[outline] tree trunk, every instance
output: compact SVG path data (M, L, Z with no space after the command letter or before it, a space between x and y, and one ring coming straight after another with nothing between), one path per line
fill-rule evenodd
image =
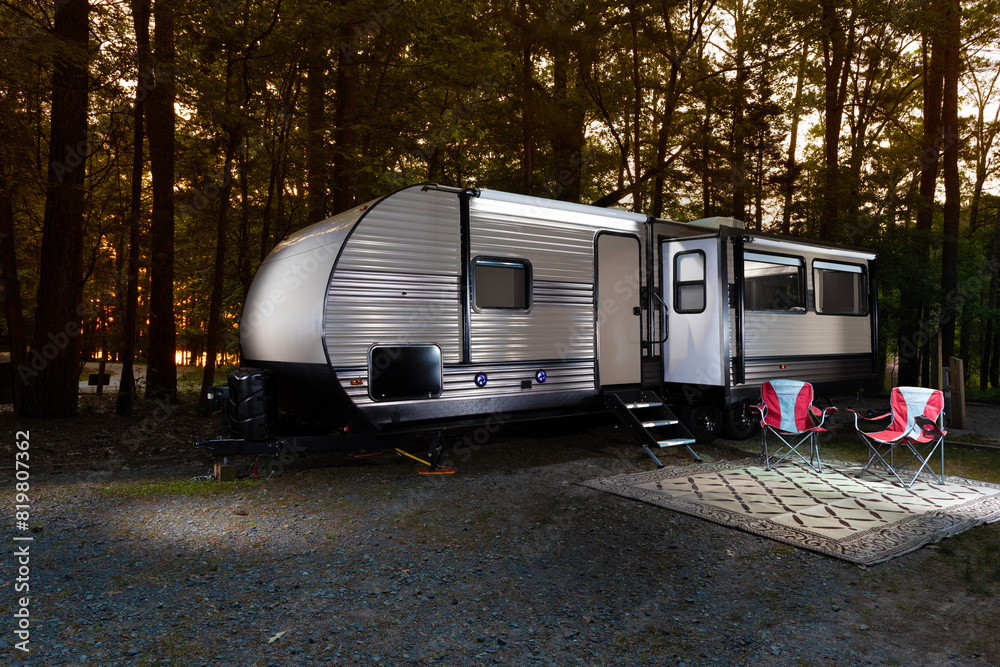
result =
M173 306L174 256L175 103L174 40L174 0L155 0L153 7L154 84L149 93L145 109L148 127L149 158L152 180L151 263L150 277L149 330L147 360L147 396L155 396L171 401L176 400L176 330Z
M993 339L992 353L989 368L989 378L990 386L994 388L1000 387L1000 335L995 334Z
M295 87L290 81L286 87L285 97L281 100L283 104L280 119L275 120L273 132L273 149L270 153L271 157L271 162L267 195L262 216L262 223L259 260L261 264L273 247L271 240L271 220L275 202L280 196L279 188L283 189L284 179L283 165L287 156L287 142L288 132L291 125L288 109L291 103L292 93ZM244 299L249 288L249 283L243 285Z
M702 27L715 6L716 0L707 0L690 13L687 28L686 41L671 50L670 57L671 69L664 95L664 106L657 133L657 148L656 159L652 171L655 175L651 216L661 218L664 204L664 196L663 192L666 176L665 171L668 163L667 146L672 130L672 122L681 92L681 85L684 72L684 65L690 50L702 37ZM670 21L670 16L665 3L663 15L667 32L667 43L673 47L675 43Z
M821 240L831 240L837 231L839 222L839 200L842 194L839 158L839 145L848 78L854 45L854 11L850 13L852 25L848 33L838 17L836 0L823 0L822 7L825 94L824 103L824 173L823 204L820 231Z
M996 319L993 313L997 305L998 279L998 262L1000 262L1000 211L997 211L992 248L989 265L990 269L990 278L986 301L988 315L984 324L984 333L982 343L982 355L980 371L980 391L986 391L990 372L993 365L992 353L996 327Z
M240 131L242 148L238 150L235 159L239 175L240 197L240 214L239 249L237 261L238 277L241 285L248 285L252 282L253 274L253 268L251 254L251 241L252 231L250 190L250 161L248 157L251 150L251 145L246 136L246 132Z
M555 162L555 181L552 192L554 198L562 201L579 202L581 193L581 182L585 133L583 110L575 98L574 86L570 86L571 72L571 53L569 41L557 34L554 38L553 59L553 80L555 107L551 137Z
M793 99L789 149L786 161L786 171L782 185L783 195L783 206L781 228L781 233L787 235L791 234L791 217L792 201L795 189L795 182L797 175L796 157L797 145L797 137L801 113L801 102L804 83L806 66L808 61L808 41L804 39L798 67L795 91Z
M355 157L357 153L355 122L356 124L357 92L359 80L359 71L356 55L342 48L339 55L336 74L336 104L334 114L334 152L332 170L333 181L332 188L332 212L335 214L353 207L355 202L356 176ZM341 36L343 44L347 44L354 33L354 24L348 24L343 27Z
M629 10L631 34L633 93L632 124L633 179L632 188L632 211L637 212L642 211L642 191L639 177L642 172L641 151L642 108L643 92L640 70L641 57L639 52L638 41L639 31L637 10L635 0L632 0L629 5Z
M744 26L744 9L743 0L737 0L734 19L735 40L735 77L732 100L733 115L732 120L732 135L730 173L730 183L733 195L731 217L743 221L747 221L747 207L746 194L748 181L746 151L746 125L744 109L747 96L746 86L747 78L747 70L745 60L745 50L743 42Z
M701 178L702 201L703 209L702 217L707 218L713 215L712 197L711 156L711 147L713 108L714 98L710 91L706 93L700 139L701 167L702 171Z
M920 158L921 175L916 220L916 229L921 232L928 232L932 229L934 199L941 145L941 119L944 71L944 45L938 30L933 28L929 38L929 54L925 56L923 115L923 148ZM935 2L931 10L932 17L930 21L932 27L942 20L940 2ZM919 258L925 263L926 257Z
M68 417L75 414L79 389L81 320L84 309L82 298L82 250L85 176L86 171L89 44L89 0L67 0L56 7L53 33L60 46L53 65L49 160L39 273L43 277L39 285L30 357L26 365L15 371L26 384L20 414L35 417Z
M326 59L323 50L316 50L309 58L307 68L306 93L307 97L306 124L307 129L306 150L307 206L307 222L314 223L327 218L326 203L327 193L325 135L326 128L325 111L326 76Z
M14 220L13 205L3 169L0 166L0 264L2 271L0 278L3 282L6 321L10 337L11 355L11 367L15 371L12 379L13 401L15 412L19 412L23 393L23 385L18 376L18 369L27 368L27 343L23 315L20 284L17 269L17 259L14 232Z
M944 47L942 111L943 171L945 194L943 222L942 288L943 292L942 313L942 355L945 362L954 355L956 326L958 311L958 243L961 201L959 166L959 129L958 125L960 52L961 48L960 24L961 20L961 4L959 0L948 0L945 8Z
M941 119L944 67L944 45L942 41L943 9L940 2L936 2L927 10L930 15L927 21L929 34L925 38L924 75L923 125L923 147L919 163L921 167L915 226L916 236L915 260L916 268L925 270L929 261L934 199L941 145ZM901 329L904 336L916 336L920 322L918 313L927 296L921 289L904 289L901 294ZM920 374L916 355L900 364L900 384L918 384Z
M971 230L975 231L978 227L981 202L983 190L988 174L987 166L989 162L992 146L1000 130L1000 104L996 108L993 120L988 125L985 121L985 113L984 104L979 106L975 127L975 134L977 138L976 157L976 175L972 198L970 203L969 224ZM1000 69L996 76L1000 79ZM994 85L997 79L993 81Z
M521 87L522 108L521 114L522 156L522 190L525 195L532 195L534 187L533 176L534 113L533 104L533 88L534 78L532 52L532 41L531 34L528 29L528 14L525 0L519 0L519 13L523 40L521 58L522 58Z
M152 73L149 34L150 0L135 0L132 4L134 30L136 35L138 64L137 69L139 82L136 88L134 106L133 149L129 219L129 242L123 330L122 368L116 405L116 413L123 416L131 414L133 401L136 394L134 372L136 329L137 322L140 244L140 227L142 180L144 169L143 144L144 138L144 102L147 92L144 82L148 82Z
M233 165L237 149L243 137L240 128L232 127L225 130L229 136L226 151L223 181L219 197L219 211L217 225L217 240L211 301L205 349L206 357L198 408L199 414L209 415L210 407L206 392L214 385L222 305L224 294L228 218L233 180Z

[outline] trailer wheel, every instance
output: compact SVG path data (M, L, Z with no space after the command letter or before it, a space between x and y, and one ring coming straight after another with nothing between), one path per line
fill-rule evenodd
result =
M734 440L745 440L749 438L757 432L759 427L759 423L743 402L729 407L723 412L722 421L722 432L725 437Z
M698 405L682 407L680 416L681 420L689 430L698 443L704 444L714 441L718 436L721 430L722 412L718 407L710 405Z

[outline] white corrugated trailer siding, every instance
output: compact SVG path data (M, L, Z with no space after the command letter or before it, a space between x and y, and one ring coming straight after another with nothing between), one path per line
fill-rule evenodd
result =
M409 188L388 197L371 209L347 241L331 279L325 303L325 341L330 364L336 369L366 369L369 347L374 344L399 345L417 343L436 343L441 349L444 364L460 361L461 329L460 298L461 258L458 197L453 194Z
M345 245L330 283L326 304L325 342L329 358L344 390L359 407L374 404L368 392L367 355L372 344L389 345L431 343L441 346L444 369L443 393L432 401L522 394L521 382L544 366L548 380L532 387L533 394L595 390L594 277L594 239L602 229L634 233L642 244L645 216L486 190L470 200L470 261L478 257L526 259L532 266L532 306L529 311L488 310L470 312L470 365L461 365L462 322L461 301L462 279L459 197L453 192L408 188L380 201L362 220ZM489 382L483 389L474 385L475 370L488 370Z

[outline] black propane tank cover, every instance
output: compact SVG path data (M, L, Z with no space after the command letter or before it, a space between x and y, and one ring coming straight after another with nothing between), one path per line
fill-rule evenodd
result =
M230 398L230 427L233 436L253 441L271 440L274 436L274 426L277 414L274 392L274 380L272 374L265 370L241 369L230 373L228 379Z

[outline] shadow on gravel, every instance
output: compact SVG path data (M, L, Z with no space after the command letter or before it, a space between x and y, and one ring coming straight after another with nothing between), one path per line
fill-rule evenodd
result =
M418 476L416 463L392 454L354 461L338 455L290 461L280 476L231 482L192 481L206 466L124 471L91 480L61 474L39 475L32 552L32 652L11 665L88 664L259 665L354 664L381 665L691 665L996 664L1000 657L994 632L998 619L996 567L982 560L1000 542L992 525L882 566L859 568L651 506L584 488L581 480L651 469L654 465L626 434L600 418L509 424L477 438L476 429L448 436L454 476ZM745 459L756 444L720 442L697 451L718 461ZM680 452L667 454L668 465L683 465L691 459Z

